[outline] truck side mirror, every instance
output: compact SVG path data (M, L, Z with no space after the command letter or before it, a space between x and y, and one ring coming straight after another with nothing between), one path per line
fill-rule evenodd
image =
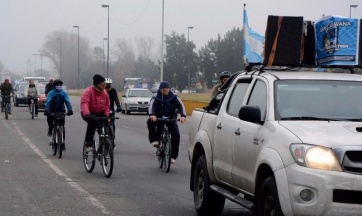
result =
M261 112L259 106L258 106L245 105L241 107L238 114L239 119L250 122L260 124L261 122Z

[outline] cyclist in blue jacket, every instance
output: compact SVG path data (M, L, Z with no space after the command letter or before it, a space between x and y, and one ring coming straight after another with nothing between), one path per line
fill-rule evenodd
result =
M150 117L147 122L148 126L149 134L149 140L152 145L157 148L159 147L159 140L161 133L160 129L156 129L158 125L157 118L167 117L170 118L176 118L177 116L176 109L178 109L180 113L181 118L179 119L181 123L186 122L186 111L181 99L170 90L170 83L167 81L162 81L157 92L150 101L149 108L149 115ZM176 122L169 122L168 124L171 134L172 138L171 142L172 146L171 163L175 163L179 153L180 135L178 126Z
M48 116L47 117L48 129L48 136L52 136L53 124L54 116L48 114L58 112L64 112L65 114L65 104L68 110L67 114L68 116L73 115L72 107L70 101L68 94L63 90L62 89L63 82L59 79L53 81L54 89L49 92L46 99L44 115ZM63 148L65 151L65 146Z

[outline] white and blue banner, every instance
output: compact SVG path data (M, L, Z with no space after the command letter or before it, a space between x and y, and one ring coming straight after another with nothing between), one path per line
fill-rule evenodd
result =
M244 63L262 63L264 58L263 57L263 56L265 37L259 34L250 28L248 24L248 20L246 11L245 7L245 3L244 5L243 24L243 47Z
M358 65L358 48L359 28L359 24L358 19L354 19L341 17L331 16L327 16L315 22L316 56L316 64L328 66L329 65Z

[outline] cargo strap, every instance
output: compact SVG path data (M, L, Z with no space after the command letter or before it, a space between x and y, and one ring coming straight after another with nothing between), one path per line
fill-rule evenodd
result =
M277 43L278 39L281 26L282 20L283 20L283 16L279 16L278 19L278 27L277 31L273 44L269 57L268 61L267 66L271 66L273 64L276 50L277 46Z

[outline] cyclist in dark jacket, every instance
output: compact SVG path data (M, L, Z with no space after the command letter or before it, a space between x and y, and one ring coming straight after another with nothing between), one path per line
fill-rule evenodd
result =
M118 96L117 90L111 86L112 84L112 79L108 78L105 78L105 80L106 84L105 89L107 92L109 96L110 102L110 117L114 117L115 116L115 112L114 105L118 106L117 107L116 112L120 112L122 111ZM111 119L111 120L113 127L114 135L116 127L115 129L114 119Z
M53 80L54 82L53 78L49 78L49 83L46 84L45 89L45 94L47 95L50 91L54 89L54 87Z
M180 113L180 122L182 123L186 121L186 111L181 99L170 90L170 84L167 80L160 83L159 89L155 95L150 101L149 108L149 115L150 117L147 122L148 126L149 134L149 140L151 144L155 147L159 147L159 139L161 134L161 130L155 128L159 125L156 118L168 117L169 118L176 118L177 116L176 109L178 109ZM178 126L176 122L168 122L169 129L171 133L172 139L171 141L172 147L171 163L175 163L178 156L180 140L180 135Z
M0 88L1 92L2 99L1 104L1 112L3 112L4 106L4 102L3 104L4 98L4 96L8 96L13 95L14 97L14 92L12 84L9 81L9 79L5 79L4 83L2 83ZM9 103L9 107L8 114L11 114L11 103Z
M47 96L45 107L44 115L48 116L47 117L48 129L48 136L52 135L53 128L53 124L54 116L48 114L51 114L49 113L61 112L65 113L65 104L67 108L67 114L68 116L73 115L72 107L70 101L68 94L63 90L62 89L63 82L59 79L58 79L53 82L54 86L54 89L49 92ZM65 144L63 147L64 151L65 149Z

